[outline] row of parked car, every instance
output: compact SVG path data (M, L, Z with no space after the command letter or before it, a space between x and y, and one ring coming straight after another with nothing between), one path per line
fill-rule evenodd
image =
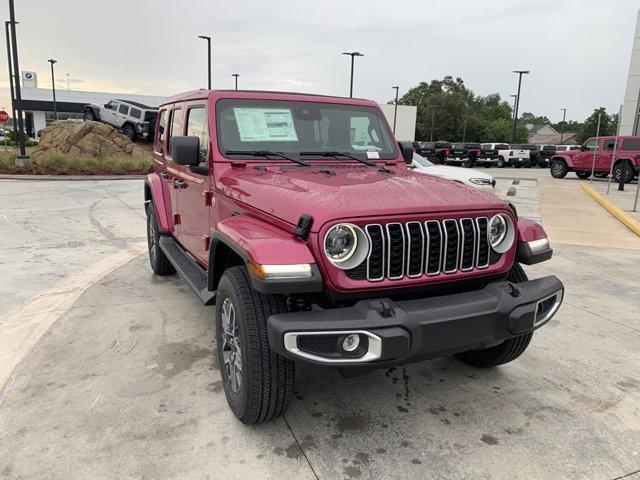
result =
M412 144L416 153L436 164L470 167L481 165L487 167L496 166L501 168L512 166L516 168L542 167L548 167L551 158L559 151L566 151L580 148L579 146L567 145L542 145L495 143L449 142L442 141L434 142L416 142Z

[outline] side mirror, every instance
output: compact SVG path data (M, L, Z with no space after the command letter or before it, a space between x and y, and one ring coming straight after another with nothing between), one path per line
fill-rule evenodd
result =
M584 152L589 150L589 147L585 146L587 145L582 145L580 148L581 151Z
M199 138L194 136L176 136L171 138L170 142L171 144L171 156L173 161L178 164L188 166L197 166L200 164L199 149Z
M399 141L398 144L400 148L402 156L406 164L409 165L413 162L414 149L411 142L405 141Z

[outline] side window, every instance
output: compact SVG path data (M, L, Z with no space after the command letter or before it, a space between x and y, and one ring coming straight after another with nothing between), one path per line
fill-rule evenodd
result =
M124 104L120 104L119 110L119 113L126 115L128 114L129 108L128 106Z
M592 150L591 151L596 149L597 145L596 139L589 139L584 145L588 150Z
M199 152L200 162L206 162L208 157L209 145L208 125L207 118L207 112L205 107L196 107L188 109L187 113L187 125L186 136L195 136L199 138Z
M129 115L135 118L140 119L141 117L141 110L132 107L129 113Z
M170 115L169 134L167 142L167 154L171 156L171 137L178 136L182 135L182 108L177 108L172 110Z
M164 153L164 147L165 133L167 122L167 110L162 110L159 115L160 115L158 126L158 130L156 140L155 149L157 152Z
M612 151L614 150L615 142L616 144L615 139L609 139L604 141L604 150L607 151Z
M629 151L640 151L640 139L624 139L622 143L622 150Z
M118 104L116 101L112 100L105 105L105 108L115 111L116 111L117 106Z

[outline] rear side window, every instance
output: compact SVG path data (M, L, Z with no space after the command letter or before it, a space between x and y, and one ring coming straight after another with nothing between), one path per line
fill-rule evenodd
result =
M119 113L126 115L128 114L129 108L128 106L124 104L120 104L119 109Z
M141 110L132 107L130 111L129 115L135 118L140 119L141 117Z
M179 108L172 110L170 115L169 134L167 142L167 154L171 156L171 140L174 136L178 136L182 135L182 108Z
M509 145L505 144L496 144L495 147L495 149L500 150L504 150L509 149Z
M188 109L187 113L187 127L186 136L194 136L199 138L199 155L201 163L207 161L209 148L209 140L207 114L205 107L196 107Z
M614 150L615 144L615 139L611 139L609 140L605 140L604 143L604 150Z
M160 113L160 117L158 125L158 129L155 148L157 152L164 153L164 142L166 134L165 133L167 122L167 111L163 109Z
M545 151L556 151L556 147L552 145L543 145L542 150Z
M639 151L640 149L640 139L624 139L622 143L622 150L629 151Z

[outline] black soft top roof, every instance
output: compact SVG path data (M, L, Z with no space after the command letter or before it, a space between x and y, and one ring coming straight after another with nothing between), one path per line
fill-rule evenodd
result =
M158 108L157 107L153 107L139 103L139 102L132 101L124 99L115 99L118 101L130 104L142 109L151 110L158 110Z

